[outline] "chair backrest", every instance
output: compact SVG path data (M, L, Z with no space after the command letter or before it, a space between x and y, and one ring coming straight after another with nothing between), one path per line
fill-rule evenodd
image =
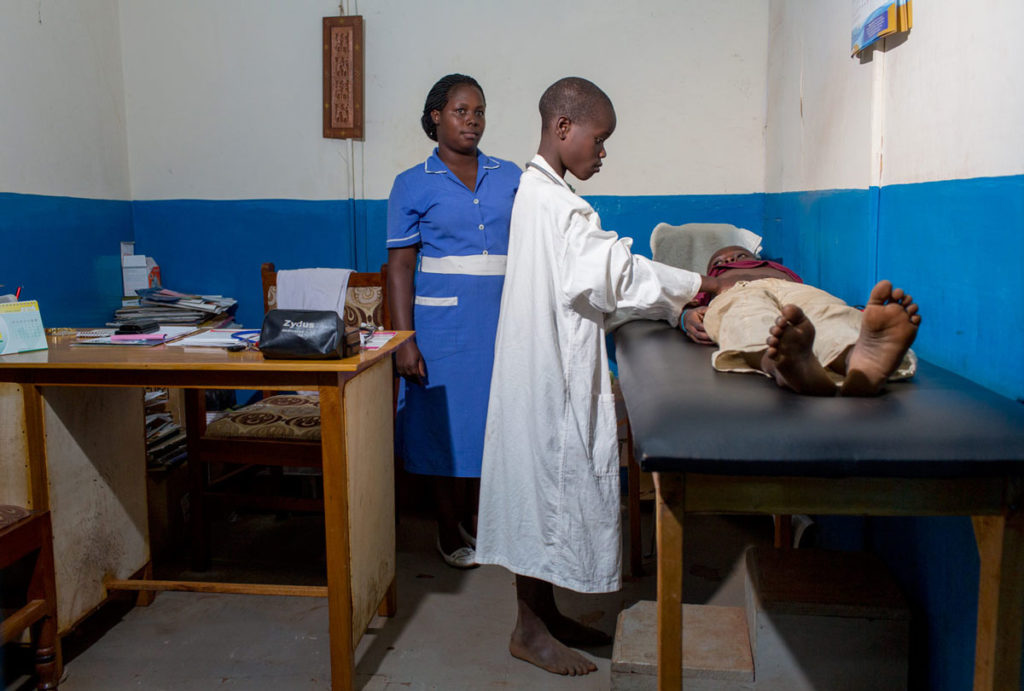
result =
M712 223L691 223L675 226L660 222L654 229L651 236L651 247L653 259L662 263L703 274L707 271L707 263L714 252L722 247L734 245L742 246L757 254L761 248L761 237L750 231L730 224Z
M383 264L379 272L354 272L349 276L344 313L344 321L347 327L357 327L362 323L371 323L387 330L391 330L391 321L387 293L387 264ZM274 264L268 262L261 265L264 306L266 312L277 307L277 272Z

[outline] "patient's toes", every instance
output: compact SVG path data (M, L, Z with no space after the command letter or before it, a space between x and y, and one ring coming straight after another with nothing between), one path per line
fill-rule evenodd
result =
M893 298L893 290L891 282L887 280L881 280L873 287L869 295L868 304L881 305Z
M802 321L807 318L804 314L804 310L796 305L782 305L782 317L788 322L795 326Z

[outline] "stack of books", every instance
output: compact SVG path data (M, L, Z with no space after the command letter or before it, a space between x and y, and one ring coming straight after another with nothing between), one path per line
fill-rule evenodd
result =
M231 322L233 314L237 307L237 301L233 298L216 295L206 295L186 294L163 288L156 288L137 289L139 300L138 305L125 305L116 311L113 319L107 326L120 327L126 324L154 320L163 325L220 326Z

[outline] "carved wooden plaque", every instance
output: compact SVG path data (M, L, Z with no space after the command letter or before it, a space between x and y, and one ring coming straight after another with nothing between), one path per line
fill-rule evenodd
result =
M362 16L323 17L323 136L327 138L342 138L361 139L363 135L363 71L364 61Z

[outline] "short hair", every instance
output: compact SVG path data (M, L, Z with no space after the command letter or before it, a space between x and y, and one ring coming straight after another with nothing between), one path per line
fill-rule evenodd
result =
M557 81L546 89L539 102L539 108L543 126L546 126L556 118L563 115L577 122L591 122L605 107L614 113L614 108L610 99L596 84L579 77L566 77Z
M484 96L483 89L473 77L462 74L455 73L444 76L435 83L427 95L421 119L421 124L429 139L437 142L437 126L433 122L431 115L432 110L442 111L447 104L451 90L460 85L466 84L474 87L479 90L482 97Z

